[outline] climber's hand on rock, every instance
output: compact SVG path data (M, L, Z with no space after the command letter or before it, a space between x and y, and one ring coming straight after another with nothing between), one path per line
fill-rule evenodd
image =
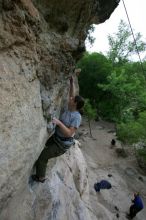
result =
M58 119L54 117L52 121L53 124L60 125L61 121Z

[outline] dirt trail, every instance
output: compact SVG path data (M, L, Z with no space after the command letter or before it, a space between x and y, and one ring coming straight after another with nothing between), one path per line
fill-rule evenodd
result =
M97 217L97 219L106 220L110 219L112 220L117 219L124 220L128 219L125 216L128 211L131 204L131 200L133 193L137 191L141 193L142 197L145 206L146 208L146 176L142 174L140 169L138 168L136 160L134 155L131 150L127 158L118 157L115 148L111 148L110 143L112 138L116 138L114 130L114 125L110 123L104 122L92 122L92 128L93 138L90 137L87 121L83 120L83 124L79 130L80 137L79 139L81 143L81 149L85 157L88 166L89 180L92 209L94 213ZM100 193L96 193L93 187L94 183L102 179L107 179L112 185L112 189L108 190L102 190ZM146 220L146 210L145 208L134 218L137 220ZM120 147L120 143L118 141L115 146ZM110 177L107 175L109 174L113 175Z

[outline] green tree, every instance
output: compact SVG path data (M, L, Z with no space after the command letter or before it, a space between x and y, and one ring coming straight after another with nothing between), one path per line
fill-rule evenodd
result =
M146 48L146 43L141 40L142 36L140 33L136 33L135 35L135 41L134 42L130 28L122 19L119 24L117 33L116 33L112 35L108 35L109 47L109 51L107 54L110 60L112 61L113 65L116 64L122 64L128 61L129 60L129 56L137 53L137 49L139 52L143 52ZM135 42L136 41L136 44L135 46Z
M133 143L137 143L141 138L141 134L143 130L143 126L137 121L131 121L127 123L120 123L117 127L117 135L119 139L120 140L124 143L133 144Z
M140 143L144 146L136 150L136 155L137 153L138 157L142 158L145 162L146 163L146 128L146 111L139 113L139 117L136 121L132 121L125 123L120 123L117 127L117 135L120 140L124 143L132 144L139 143Z
M85 53L81 60L80 60L77 65L80 69L81 67L81 72L79 76L79 78L80 94L84 97L90 99L92 105L97 106L97 105L100 101L100 99L102 99L103 94L102 90L97 88L97 83L106 83L106 79L108 74L109 74L111 67L110 63L104 55L98 53L94 53L90 54L89 53Z
M92 107L92 105L90 103L89 99L85 99L84 111L86 116L87 116L88 120L88 123L91 137L93 137L92 134L91 124L91 120L95 119L97 114L96 113L96 109Z
M101 102L99 107L104 114L109 116L109 118L115 121L120 121L131 120L135 118L136 116L138 117L139 112L145 110L146 108L146 85L145 78L143 75L136 72L134 67L132 63L126 63L121 67L115 68L115 71L112 71L107 78L107 84L98 84L98 87L102 89L108 93L110 97L109 99L105 99ZM105 105L110 105L108 106L110 107L105 109Z

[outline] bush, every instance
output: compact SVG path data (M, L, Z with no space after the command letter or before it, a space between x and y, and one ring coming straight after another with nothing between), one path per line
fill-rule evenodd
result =
M142 149L138 149L137 151L138 155L144 159L146 163L146 149L144 148Z
M137 143L140 139L141 141L141 135L143 132L143 126L138 122L131 122L127 123L122 123L117 126L117 135L119 139L120 140L124 143L128 143L130 144Z
M137 152L137 160L140 167L145 171L146 171L146 148L142 148L144 149L138 149Z

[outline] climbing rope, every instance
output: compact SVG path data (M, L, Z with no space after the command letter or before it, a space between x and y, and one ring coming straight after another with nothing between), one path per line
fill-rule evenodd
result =
M137 45L137 44L134 34L131 23L129 17L126 7L124 0L122 0L125 11L126 12L127 18L131 31L135 45L137 54L138 54L140 64L143 74L144 75L145 75L144 72L146 70L144 70L141 58L139 52Z

